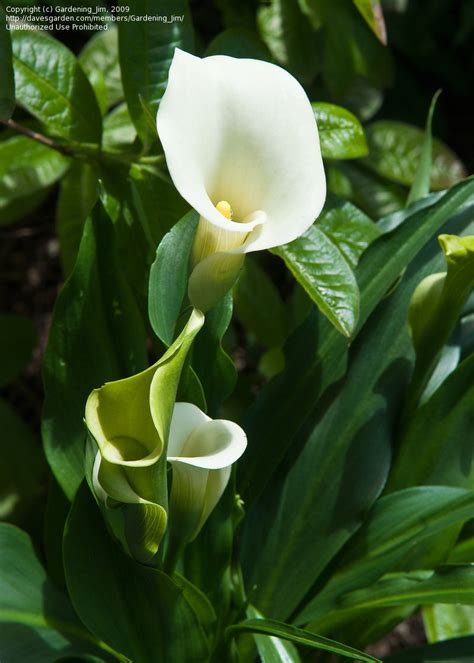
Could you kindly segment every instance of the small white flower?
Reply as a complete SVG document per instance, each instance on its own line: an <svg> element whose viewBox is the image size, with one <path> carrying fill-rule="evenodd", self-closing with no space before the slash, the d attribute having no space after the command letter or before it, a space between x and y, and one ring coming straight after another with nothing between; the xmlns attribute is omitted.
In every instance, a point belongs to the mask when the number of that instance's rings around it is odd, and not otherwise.
<svg viewBox="0 0 474 663"><path fill-rule="evenodd" d="M247 443L245 432L235 423L224 420L212 420L197 407L189 403L176 403L171 422L167 459L171 463L173 471L170 505L170 524L178 527L180 536L188 541L193 540L197 535L222 496L230 477L232 464L244 453Z"/></svg>
<svg viewBox="0 0 474 663"><path fill-rule="evenodd" d="M171 177L178 191L201 216L193 250L189 295L192 303L205 311L232 285L241 266L244 254L285 244L300 236L314 221L324 204L326 187L317 129L311 105L301 85L287 72L278 66L258 60L213 56L202 59L176 49L169 74L168 86L159 106L157 125Z"/></svg>

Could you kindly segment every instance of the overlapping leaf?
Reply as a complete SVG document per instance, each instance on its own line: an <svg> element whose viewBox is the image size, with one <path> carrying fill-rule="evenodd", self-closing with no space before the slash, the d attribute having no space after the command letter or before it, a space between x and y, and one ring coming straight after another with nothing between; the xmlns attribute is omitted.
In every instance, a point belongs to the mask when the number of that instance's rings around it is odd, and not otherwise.
<svg viewBox="0 0 474 663"><path fill-rule="evenodd" d="M48 127L50 131L66 139L91 143L99 143L101 138L101 116L98 104L92 88L82 69L69 49L60 42L39 31L34 31L14 31L12 39L16 94L17 102Z"/></svg>

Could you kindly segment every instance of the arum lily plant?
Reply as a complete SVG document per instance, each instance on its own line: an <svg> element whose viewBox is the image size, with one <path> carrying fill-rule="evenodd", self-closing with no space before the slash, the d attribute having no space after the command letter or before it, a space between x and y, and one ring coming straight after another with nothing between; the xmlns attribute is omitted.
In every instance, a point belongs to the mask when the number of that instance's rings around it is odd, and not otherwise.
<svg viewBox="0 0 474 663"><path fill-rule="evenodd" d="M167 88L159 107L157 125L172 180L180 194L201 215L192 253L189 295L192 304L205 312L234 284L246 253L274 247L290 242L304 233L321 211L326 195L325 177L314 113L304 90L294 77L280 67L262 61L213 56L201 59L176 48L170 70Z"/></svg>

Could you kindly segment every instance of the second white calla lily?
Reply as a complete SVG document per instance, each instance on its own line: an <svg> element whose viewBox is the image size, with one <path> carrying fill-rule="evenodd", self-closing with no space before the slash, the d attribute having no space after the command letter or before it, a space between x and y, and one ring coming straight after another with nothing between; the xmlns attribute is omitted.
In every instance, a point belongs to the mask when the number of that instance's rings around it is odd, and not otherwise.
<svg viewBox="0 0 474 663"><path fill-rule="evenodd" d="M157 125L171 177L178 191L199 214L200 219L193 250L189 295L193 304L202 310L209 308L232 284L247 252L270 248L287 243L303 234L319 214L325 201L326 186L317 128L311 105L303 89L294 77L278 66L262 61L221 56L213 56L202 59L176 49L169 73L168 85L159 107Z"/></svg>
<svg viewBox="0 0 474 663"><path fill-rule="evenodd" d="M167 460L171 463L173 471L170 505L171 515L170 521L181 541L190 541L195 538L222 496L230 477L232 464L244 453L247 443L245 432L235 423L225 420L213 420L191 403L176 403L171 422Z"/></svg>

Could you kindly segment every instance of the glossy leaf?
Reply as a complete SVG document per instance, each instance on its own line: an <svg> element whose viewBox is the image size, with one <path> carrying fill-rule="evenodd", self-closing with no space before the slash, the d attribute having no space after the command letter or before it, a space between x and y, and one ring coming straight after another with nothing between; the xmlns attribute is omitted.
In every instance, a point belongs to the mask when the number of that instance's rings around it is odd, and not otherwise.
<svg viewBox="0 0 474 663"><path fill-rule="evenodd" d="M7 403L0 399L0 425L2 432L2 440L0 446L0 520L21 523L24 518L33 508L42 494L45 471L45 464L38 442L29 427Z"/></svg>
<svg viewBox="0 0 474 663"><path fill-rule="evenodd" d="M247 504L255 500L263 491L273 473L312 411L318 398L328 386L337 381L344 373L347 354L347 342L323 317L312 314L306 321L288 340L285 349L286 362L285 369L262 390L245 417L245 427L250 445L240 464L240 490ZM356 271L361 294L361 311L359 329L405 268L449 218L470 201L474 202L474 180L468 180L441 196L435 195L425 200L422 206L414 212L405 211L403 222L392 232L382 236L365 252ZM277 407L280 417L273 415ZM469 210L465 215L469 220Z"/></svg>
<svg viewBox="0 0 474 663"><path fill-rule="evenodd" d="M290 641L281 639L274 636L260 635L255 634L254 638L260 658L262 663L300 663L301 659L296 648ZM263 616L252 606L247 607L247 615L248 619L263 619Z"/></svg>
<svg viewBox="0 0 474 663"><path fill-rule="evenodd" d="M68 589L74 606L84 623L102 640L134 661L165 660L170 663L200 663L208 658L208 645L203 629L186 597L186 593L181 585L162 572L139 564L127 557L111 539L88 487L84 482L78 493L67 521L64 542L64 557Z"/></svg>
<svg viewBox="0 0 474 663"><path fill-rule="evenodd" d="M360 661L377 663L378 659L370 655L343 644L327 638L309 633L305 631L284 623L269 619L250 619L238 624L228 627L226 633L228 637L244 632L257 633L274 636L316 649L331 652L346 657L354 659L355 656Z"/></svg>
<svg viewBox="0 0 474 663"><path fill-rule="evenodd" d="M437 100L442 90L438 90L433 97L428 113L424 137L420 152L420 155L415 176L409 194L407 201L407 205L427 195L430 190L431 175L433 158L432 151L432 120Z"/></svg>
<svg viewBox="0 0 474 663"><path fill-rule="evenodd" d="M241 275L234 289L234 304L237 317L247 330L255 335L258 341L268 348L281 345L286 337L286 324L284 304L278 290L267 274L251 256L247 256Z"/></svg>
<svg viewBox="0 0 474 663"><path fill-rule="evenodd" d="M301 11L300 4L291 0L273 0L267 5L259 8L257 16L257 23L261 38L268 48L276 62L284 66L296 76L306 82L310 82L318 71L320 66L320 53L321 47L307 19Z"/></svg>
<svg viewBox="0 0 474 663"><path fill-rule="evenodd" d="M114 253L114 232L111 222L100 203L94 209L86 224L75 268L60 294L56 303L44 364L45 401L42 427L46 456L57 479L69 499L73 496L83 477L85 433L83 421L85 402L91 390L105 382L136 373L147 364L145 330L128 287L124 281Z"/></svg>
<svg viewBox="0 0 474 663"><path fill-rule="evenodd" d="M155 260L150 271L149 296L149 314L151 324L156 334L166 345L170 345L175 336L176 325L187 289L189 268L188 261L191 251L199 217L196 212L191 211L182 218L165 236L158 246Z"/></svg>
<svg viewBox="0 0 474 663"><path fill-rule="evenodd" d="M369 146L369 155L365 162L370 169L394 182L412 186L416 176L417 167L422 151L424 136L424 132L416 127L401 122L389 121L378 121L366 127L366 133ZM432 167L430 187L435 190L447 188L461 180L466 174L464 166L455 154L439 140L433 138Z"/></svg>
<svg viewBox="0 0 474 663"><path fill-rule="evenodd" d="M454 565L443 567L434 571L415 571L408 573L395 573L386 575L376 582L366 587L349 592L339 597L335 609L326 615L319 618L315 627L321 629L325 632L331 631L362 616L366 612L385 609L394 606L412 606L433 604L439 602L446 604L446 608L455 612L455 607L447 604L457 604L461 602L465 604L474 605L474 567L470 565ZM445 638L467 634L461 632L444 632ZM437 607L425 609L428 614Z"/></svg>
<svg viewBox="0 0 474 663"><path fill-rule="evenodd" d="M100 142L101 134L101 114L95 95L88 80L71 51L60 42L39 31L14 31L12 35L12 39L16 94L17 102L48 127L50 131L66 139L94 143Z"/></svg>
<svg viewBox="0 0 474 663"><path fill-rule="evenodd" d="M26 364L30 361L36 342L36 331L34 325L30 319L16 314L4 313L0 315L0 386L4 386L16 379Z"/></svg>
<svg viewBox="0 0 474 663"><path fill-rule="evenodd" d="M1 86L0 99L0 120L4 121L9 119L13 113L15 102L15 91L12 60L12 51L10 33L6 28L6 15L3 6L0 6L0 70Z"/></svg>
<svg viewBox="0 0 474 663"><path fill-rule="evenodd" d="M72 272L77 256L86 220L98 198L99 188L97 174L89 164L76 161L61 182L61 186L56 211L56 225L60 248L60 252L63 272L67 277Z"/></svg>
<svg viewBox="0 0 474 663"><path fill-rule="evenodd" d="M350 267L342 253L326 234L315 224L308 229L303 235L289 244L273 249L273 252L282 258L290 271L321 311L338 330L346 336L350 337L354 330L359 315L359 293L356 280Z"/></svg>
<svg viewBox="0 0 474 663"><path fill-rule="evenodd" d="M62 177L69 167L69 160L58 153L24 136L16 136L0 143L0 224L12 222L23 215L25 200L47 191L49 187Z"/></svg>
<svg viewBox="0 0 474 663"><path fill-rule="evenodd" d="M352 0L360 13L373 32L381 42L385 45L387 44L387 38L384 19L383 15L382 4L379 0Z"/></svg>
<svg viewBox="0 0 474 663"><path fill-rule="evenodd" d="M2 636L0 640L0 654L3 661L21 661L25 663L41 663L54 660L60 656L79 654L90 652L101 656L104 652L94 638L79 621L68 600L53 584L48 578L37 558L30 540L26 534L14 526L0 524L0 617ZM107 654L107 660L111 660Z"/></svg>
<svg viewBox="0 0 474 663"><path fill-rule="evenodd" d="M119 33L119 56L125 97L131 117L142 140L146 145L154 134L148 125L143 104L149 111L154 120L159 102L166 87L168 70L176 47L189 52L192 48L192 24L186 0L163 0L160 4L160 14L164 16L176 16L179 20L166 22L139 20L132 22L122 22L118 23ZM130 4L130 12L137 16L154 15L155 8L152 0L133 0Z"/></svg>
<svg viewBox="0 0 474 663"><path fill-rule="evenodd" d="M474 503L474 492L463 489L437 486L428 486L405 489L386 496L376 502L370 515L354 538L346 548L336 571L323 588L301 611L296 620L298 624L311 622L311 630L323 629L329 611L334 610L342 596L361 588L369 586L407 557L419 541L442 531L450 525L468 520Z"/></svg>
<svg viewBox="0 0 474 663"><path fill-rule="evenodd" d="M324 158L333 159L350 159L367 155L368 149L364 131L358 119L349 111L337 105L321 102L312 104L313 109L318 128L322 154Z"/></svg>
<svg viewBox="0 0 474 663"><path fill-rule="evenodd" d="M97 88L102 82L105 87L106 96L105 99L105 108L112 106L123 99L123 92L118 55L118 30L114 24L109 23L107 30L98 32L86 43L79 56L79 62L89 79L97 94ZM101 81L97 80L97 71L100 75Z"/></svg>
<svg viewBox="0 0 474 663"><path fill-rule="evenodd" d="M255 483L268 482L269 468L275 467L276 449L288 449L286 462L291 464L283 484L281 478L271 483L263 497L250 511L247 517L244 540L244 566L249 585L257 587L253 600L264 613L286 619L303 599L311 585L342 546L364 521L363 515L384 488L390 462L392 429L408 380L413 360L411 346L405 322L410 297L420 277L439 268L441 259L433 240L409 268L401 284L364 326L352 348L350 369L342 383L318 403L317 398L322 383L328 376L340 376L344 367L344 347L332 345L329 357L322 355L323 361L311 381L311 371L291 373L291 366L296 355L286 358L286 369L274 380L273 398L268 410L258 410L258 400L253 409L262 423L258 443L252 456L252 436L255 432L255 419L246 425L249 437L250 473L259 470ZM367 251L358 266L359 283L364 294L361 319L366 320L367 306L373 299L372 287L379 287L386 268L391 269L399 260L414 259L401 256L408 248L420 250L427 237L419 244L415 237L423 223L433 223L434 212L427 219L423 210L410 220L420 224L415 233L413 224L402 225L390 236L381 237ZM312 353L311 344L319 329L308 321L306 335L301 331L298 346L295 333L294 343L307 367ZM465 227L472 219L472 214L460 215L451 227ZM294 411L306 412L306 421L293 422ZM385 253L390 245L398 246L396 258ZM402 230L410 234L411 240L400 245ZM257 563L249 554L256 546L260 551ZM297 403L290 396L297 383L299 390ZM242 476L249 481L249 469L243 465ZM314 556L312 544L318 540L318 556ZM284 395L278 392L290 376ZM291 403L292 410L287 415L285 409ZM301 398L308 391L308 402ZM265 426L260 418L265 411ZM275 417L275 407L280 415ZM321 338L330 341L325 334Z"/></svg>
<svg viewBox="0 0 474 663"><path fill-rule="evenodd" d="M344 199L329 195L324 208L317 220L316 224L340 249L350 266L354 269L363 253L367 248L381 233L377 225L359 209Z"/></svg>

